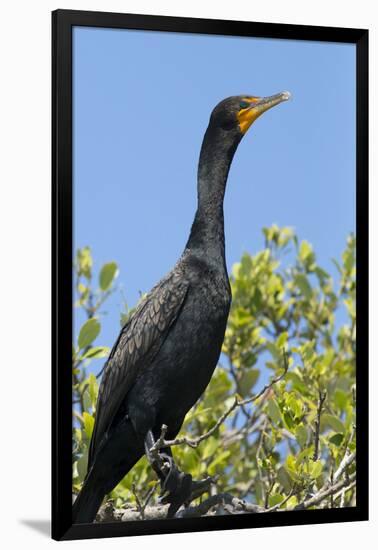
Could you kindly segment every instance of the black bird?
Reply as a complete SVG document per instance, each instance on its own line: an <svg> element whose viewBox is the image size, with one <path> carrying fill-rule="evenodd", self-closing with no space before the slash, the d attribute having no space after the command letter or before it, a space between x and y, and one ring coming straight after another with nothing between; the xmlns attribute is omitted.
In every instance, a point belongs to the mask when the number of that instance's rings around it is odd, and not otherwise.
<svg viewBox="0 0 378 550"><path fill-rule="evenodd" d="M178 434L186 414L203 393L210 380L219 358L231 302L231 293L225 259L225 249L223 203L226 183L232 159L239 143L250 126L261 114L291 97L287 91L269 97L235 96L221 101L213 111L203 140L198 167L198 205L188 241L181 257L173 269L148 294L122 329L107 361L99 389L94 429L90 444L87 474L82 489L73 505L73 522L86 523L93 521L105 495L115 487L145 453L160 479L163 490L168 494L163 501L170 503L168 515L172 517L181 505L201 487L201 482L194 482L190 475L181 472L174 463L170 449L163 449L158 458L149 451L160 434L162 425L168 426L167 438L172 439Z"/></svg>

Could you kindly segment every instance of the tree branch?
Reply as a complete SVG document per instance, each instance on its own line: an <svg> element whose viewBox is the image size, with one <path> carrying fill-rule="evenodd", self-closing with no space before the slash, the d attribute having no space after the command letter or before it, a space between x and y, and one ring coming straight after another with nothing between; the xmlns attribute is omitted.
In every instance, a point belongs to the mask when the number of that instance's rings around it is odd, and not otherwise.
<svg viewBox="0 0 378 550"><path fill-rule="evenodd" d="M338 481L337 480L346 470L354 461L356 457L356 452L350 453L349 455L347 451L346 453L334 475L334 481Z"/></svg>
<svg viewBox="0 0 378 550"><path fill-rule="evenodd" d="M319 504L324 500L333 494L337 493L343 489L347 487L351 488L354 487L355 483L356 474L354 473L347 479L341 480L337 483L325 489L324 490L324 486L320 491L310 498L306 499L304 502L300 503L293 508L293 510L303 510ZM351 485L353 487L348 487Z"/></svg>
<svg viewBox="0 0 378 550"><path fill-rule="evenodd" d="M197 517L218 514L229 514L260 513L291 510L304 510L321 504L329 506L329 496L332 504L336 499L340 499L340 506L344 505L346 493L354 488L356 484L356 473L348 475L347 471L357 457L355 452L349 454L347 451L338 468L328 481L314 494L305 496L298 504L289 508L284 508L294 491L294 487L280 503L269 508L267 502L265 507L250 503L229 493L214 494L196 504L181 508L176 514L176 518ZM159 454L160 449L177 445L187 445L194 448L215 433L235 409L257 401L287 374L288 368L286 354L284 354L284 369L282 373L265 385L263 389L255 395L243 400L237 394L232 404L218 419L211 429L195 438L181 437L171 440L165 439L168 429L167 425L162 425L160 436L150 450L153 453ZM137 505L121 510L113 510L113 521L128 521L142 519L156 519L166 517L167 506L161 504L149 505L153 490L149 492L144 503L136 497ZM319 391L319 395L315 428L315 435L313 459L318 460L320 452L319 446L321 417L327 393ZM255 420L253 413L249 421ZM105 521L99 516L98 521Z"/></svg>
<svg viewBox="0 0 378 550"><path fill-rule="evenodd" d="M267 509L265 508L236 497L229 493L220 493L211 496L197 505L180 509L176 514L176 518L198 517L207 515L218 514L236 514L251 513L282 512L289 510L305 510L313 506L318 505L334 494L335 499L341 497L342 503L346 493L356 487L356 474L354 473L331 485L325 484L316 494L291 508L282 508L294 493L294 487L282 502ZM162 519L166 517L168 505L157 504L152 506L147 506L154 491L154 487L148 493L145 503L142 505L140 499L137 499L137 506L128 506L124 509L115 509L108 503L101 508L97 516L96 521L133 521L145 519ZM349 455L342 468L339 477L353 461L353 455ZM214 507L218 507L218 511L213 511Z"/></svg>
<svg viewBox="0 0 378 550"><path fill-rule="evenodd" d="M185 517L199 517L207 514L214 506L222 506L225 512L229 514L246 513L260 513L265 511L265 509L255 504L249 503L241 499L235 497L229 493L218 493L220 494L213 495L196 506L191 506L178 512L175 516L180 518Z"/></svg>

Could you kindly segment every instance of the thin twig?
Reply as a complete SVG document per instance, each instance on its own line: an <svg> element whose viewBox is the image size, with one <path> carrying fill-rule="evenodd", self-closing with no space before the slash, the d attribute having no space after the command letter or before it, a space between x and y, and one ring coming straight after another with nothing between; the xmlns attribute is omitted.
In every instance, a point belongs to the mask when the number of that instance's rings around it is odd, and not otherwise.
<svg viewBox="0 0 378 550"><path fill-rule="evenodd" d="M157 485L155 485L151 488L149 489L147 493L143 505L137 494L135 485L133 482L132 487L132 492L135 498L136 503L138 512L140 513L141 519L145 519L145 511L152 496L156 489Z"/></svg>
<svg viewBox="0 0 378 550"><path fill-rule="evenodd" d="M264 508L267 510L269 507L269 498L272 491L276 482L276 480L272 480L274 481L271 481L268 489L265 494L264 504Z"/></svg>
<svg viewBox="0 0 378 550"><path fill-rule="evenodd" d="M284 506L294 493L294 489L295 487L293 486L290 491L288 495L279 503L267 509L266 512L272 512L277 510L283 506Z"/></svg>
<svg viewBox="0 0 378 550"><path fill-rule="evenodd" d="M142 519L144 519L144 511L142 503L140 501L136 491L136 487L134 483L132 485L132 492L134 496L136 502L137 508L141 515Z"/></svg>
<svg viewBox="0 0 378 550"><path fill-rule="evenodd" d="M232 362L232 359L229 355L229 372L231 375L234 381L236 389L237 394L241 394L240 386L240 382L238 376L238 375ZM251 415L244 405L241 405L241 409L245 417L249 420L251 419Z"/></svg>
<svg viewBox="0 0 378 550"><path fill-rule="evenodd" d="M263 446L263 442L265 434L265 430L267 422L267 419L265 418L264 422L261 427L259 441L258 439L258 444L256 452L256 461L258 473L258 476L260 480L261 484L262 500L263 500L265 504L265 508L267 508L267 494L265 490L265 485L260 464L260 454L262 450Z"/></svg>
<svg viewBox="0 0 378 550"><path fill-rule="evenodd" d="M144 511L145 509L148 505L153 495L156 490L157 486L157 484L156 484L152 486L148 492L145 498L145 500L143 506Z"/></svg>
<svg viewBox="0 0 378 550"><path fill-rule="evenodd" d="M261 425L265 420L265 415L261 411L261 407L264 401L261 401L255 408L253 413L248 421L238 429L235 429L231 431L228 431L223 434L222 441L223 445L229 445L246 437L261 429Z"/></svg>
<svg viewBox="0 0 378 550"><path fill-rule="evenodd" d="M332 465L330 476L331 486L333 486L335 481L334 478L334 470ZM334 496L335 495L331 494L330 505L332 509L334 506Z"/></svg>
<svg viewBox="0 0 378 550"><path fill-rule="evenodd" d="M340 496L340 508L346 507L345 506L345 496L348 491L352 489L356 486L356 481L353 481L350 485L344 488L338 493L335 495L335 499L339 498Z"/></svg>
<svg viewBox="0 0 378 550"><path fill-rule="evenodd" d="M315 422L315 429L314 448L313 459L314 461L318 460L319 452L320 427L320 423L322 410L327 395L326 391L322 393L320 389L319 390L319 394L317 412L317 416Z"/></svg>

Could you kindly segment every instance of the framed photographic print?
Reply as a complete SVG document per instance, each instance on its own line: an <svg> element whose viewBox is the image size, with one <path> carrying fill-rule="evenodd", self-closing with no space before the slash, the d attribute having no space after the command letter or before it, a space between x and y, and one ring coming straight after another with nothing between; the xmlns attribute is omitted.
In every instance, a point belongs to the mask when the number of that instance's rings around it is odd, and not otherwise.
<svg viewBox="0 0 378 550"><path fill-rule="evenodd" d="M368 62L368 34L367 30L58 10L53 13L53 361L53 449L52 516L53 536L56 540L364 520L368 519L368 372L367 368L368 216Z"/></svg>

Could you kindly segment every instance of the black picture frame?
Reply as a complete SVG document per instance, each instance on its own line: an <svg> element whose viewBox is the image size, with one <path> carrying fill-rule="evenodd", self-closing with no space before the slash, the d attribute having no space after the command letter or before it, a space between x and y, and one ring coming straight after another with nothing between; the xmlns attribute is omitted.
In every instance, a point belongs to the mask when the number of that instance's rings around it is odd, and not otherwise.
<svg viewBox="0 0 378 550"><path fill-rule="evenodd" d="M339 522L368 520L368 245L368 30L341 28L216 20L63 10L52 12L52 259L52 492L52 538L62 540L180 532ZM119 523L71 524L72 494L71 431L72 426L71 373L72 327L72 108L72 30L73 26L81 26L203 34L288 39L294 40L351 43L356 45L357 124L357 152L356 175L357 197L356 225L357 231L357 423L360 428L357 432L357 504L355 508L321 509L279 513L249 514L177 520L173 519Z"/></svg>

